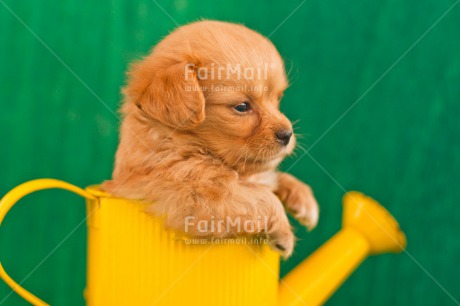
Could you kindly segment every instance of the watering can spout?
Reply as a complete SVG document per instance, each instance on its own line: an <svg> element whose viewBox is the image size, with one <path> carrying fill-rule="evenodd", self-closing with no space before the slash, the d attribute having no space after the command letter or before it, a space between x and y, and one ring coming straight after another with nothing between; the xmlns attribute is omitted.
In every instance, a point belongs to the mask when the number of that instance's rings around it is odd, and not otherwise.
<svg viewBox="0 0 460 306"><path fill-rule="evenodd" d="M343 201L344 208L342 229L283 279L280 284L279 291L279 306L304 305L322 305L332 294L359 265L367 256L390 252L396 253L404 250L406 246L406 239L397 222L386 209L374 200L358 192L352 191L345 195Z"/></svg>
<svg viewBox="0 0 460 306"><path fill-rule="evenodd" d="M374 255L384 253L398 253L403 251L406 246L406 239L405 235L401 230L398 223L390 213L386 209L373 199L355 191L347 193L344 197L344 201L343 228L353 228L362 234L366 239L369 244L369 249L370 255Z"/></svg>

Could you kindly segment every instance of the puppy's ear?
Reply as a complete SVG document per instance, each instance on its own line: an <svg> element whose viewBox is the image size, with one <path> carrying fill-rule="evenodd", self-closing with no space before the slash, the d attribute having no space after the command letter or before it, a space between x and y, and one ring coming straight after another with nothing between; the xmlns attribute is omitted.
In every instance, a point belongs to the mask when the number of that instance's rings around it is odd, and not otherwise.
<svg viewBox="0 0 460 306"><path fill-rule="evenodd" d="M193 64L185 62L179 62L166 58L153 55L140 62L133 64L129 73L129 79L128 84L124 91L130 100L146 115L172 128L185 130L192 129L200 124L205 119L205 99L200 87Z"/></svg>

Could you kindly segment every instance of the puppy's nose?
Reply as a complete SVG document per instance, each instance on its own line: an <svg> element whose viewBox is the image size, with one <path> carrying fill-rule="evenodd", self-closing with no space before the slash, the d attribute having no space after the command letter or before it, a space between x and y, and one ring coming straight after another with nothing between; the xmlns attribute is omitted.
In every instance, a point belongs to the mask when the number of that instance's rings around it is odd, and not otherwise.
<svg viewBox="0 0 460 306"><path fill-rule="evenodd" d="M285 146L288 145L288 144L293 133L292 130L281 129L276 132L275 133L276 138Z"/></svg>

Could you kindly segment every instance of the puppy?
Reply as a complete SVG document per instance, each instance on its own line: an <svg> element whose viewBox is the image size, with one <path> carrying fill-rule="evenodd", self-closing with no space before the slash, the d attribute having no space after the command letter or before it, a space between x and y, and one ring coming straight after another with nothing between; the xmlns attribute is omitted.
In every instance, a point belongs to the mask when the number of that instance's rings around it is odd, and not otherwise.
<svg viewBox="0 0 460 306"><path fill-rule="evenodd" d="M312 229L318 222L318 207L310 187L288 174L275 171L277 166L294 148L296 142L291 123L279 110L279 103L288 84L282 59L273 44L265 37L241 25L215 21L201 21L178 28L165 38L142 60L132 65L129 71L121 111L123 119L112 180L104 182L102 188L117 196L147 201L151 212L165 217L165 225L169 228L194 236L210 238L224 238L238 236L265 236L271 247L286 257L291 255L294 245L294 238L284 207L304 225ZM203 226L206 222L211 223L218 226Z"/></svg>

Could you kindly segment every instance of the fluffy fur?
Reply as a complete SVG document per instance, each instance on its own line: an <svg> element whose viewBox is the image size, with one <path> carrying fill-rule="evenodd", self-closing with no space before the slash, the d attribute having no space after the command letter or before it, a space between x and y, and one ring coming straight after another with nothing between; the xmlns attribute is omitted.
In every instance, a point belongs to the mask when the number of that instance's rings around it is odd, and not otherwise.
<svg viewBox="0 0 460 306"><path fill-rule="evenodd" d="M112 180L104 182L103 188L114 195L151 202L150 212L164 216L167 227L184 232L186 217L193 216L198 220L225 220L229 218L257 222L257 218L269 216L269 221L257 228L240 230L233 226L230 232L202 232L195 225L188 229L192 236L224 238L239 235L266 235L272 247L288 257L294 248L294 238L284 207L309 228L314 228L318 219L318 206L310 188L289 174L277 172L276 167L286 155L291 153L295 145L295 136L285 146L275 134L281 131L292 131L292 124L279 110L280 99L288 84L282 59L273 44L265 37L241 25L214 21L201 21L178 28L159 43L148 56L132 65L128 73L127 85L123 91L125 99L121 109L123 120ZM266 69L257 75L248 76L232 74L227 79L226 70L221 70L221 77L217 77L217 67L240 67L242 71ZM242 103L249 103L249 110L241 113L234 108ZM203 68L209 73L204 75Z"/></svg>

